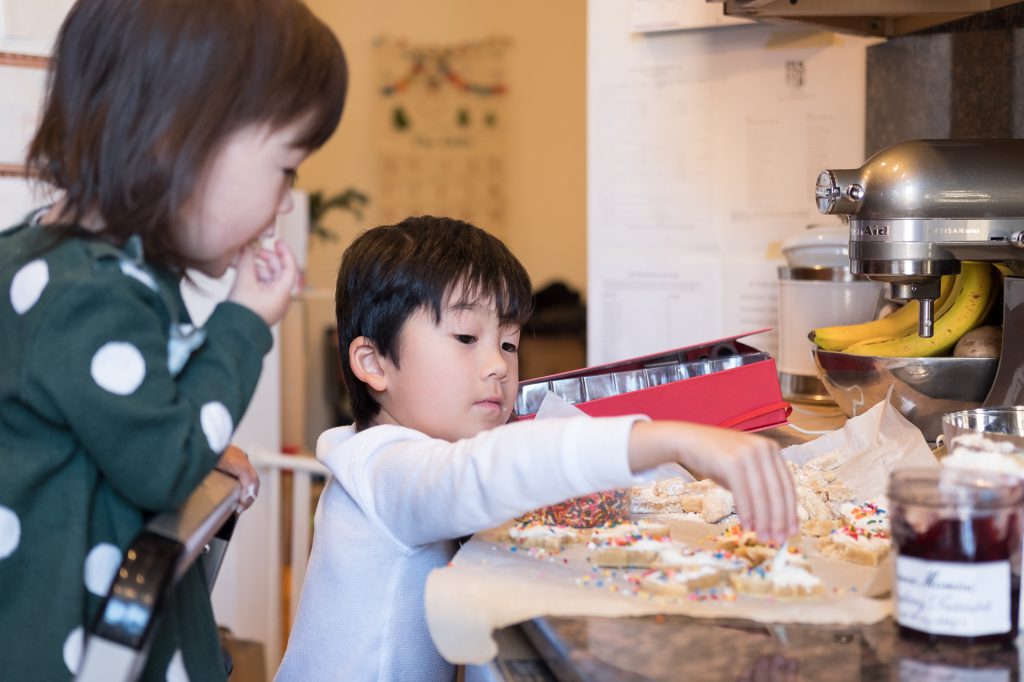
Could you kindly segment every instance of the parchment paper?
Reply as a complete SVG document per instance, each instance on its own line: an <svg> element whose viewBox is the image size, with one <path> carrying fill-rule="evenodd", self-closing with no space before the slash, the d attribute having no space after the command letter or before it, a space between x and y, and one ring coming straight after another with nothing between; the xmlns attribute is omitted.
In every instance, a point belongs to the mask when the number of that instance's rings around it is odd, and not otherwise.
<svg viewBox="0 0 1024 682"><path fill-rule="evenodd" d="M840 480L850 487L858 501L871 501L885 495L889 474L896 469L914 467L936 467L938 462L921 432L886 401L880 402L863 414L848 420L843 428L821 436L814 441L788 447L782 451L782 457L801 465L817 457L834 452L841 454L846 461L834 471Z"/></svg>
<svg viewBox="0 0 1024 682"><path fill-rule="evenodd" d="M634 593L637 588L624 577L640 570L598 569L586 561L584 546L572 546L554 555L510 549L509 545L496 541L502 533L500 528L479 533L461 548L449 566L431 572L425 588L426 619L435 644L446 659L455 664L484 664L498 653L491 634L494 629L543 616L637 616L655 614L678 614L706 618L742 618L764 623L803 623L870 624L887 617L893 609L887 596L892 567L887 561L877 568L857 565L821 556L813 538L805 538L803 547L815 572L825 582L825 597L805 600L779 600L739 596L733 601L694 601ZM826 453L839 451L847 461L836 471L861 500L873 499L884 492L889 471L899 466L937 466L936 462L921 433L885 402L848 421L844 428L808 443L790 447L783 454L799 464ZM672 538L695 547L710 548L723 526L651 514L645 517L669 523ZM566 414L561 406L553 414Z"/></svg>

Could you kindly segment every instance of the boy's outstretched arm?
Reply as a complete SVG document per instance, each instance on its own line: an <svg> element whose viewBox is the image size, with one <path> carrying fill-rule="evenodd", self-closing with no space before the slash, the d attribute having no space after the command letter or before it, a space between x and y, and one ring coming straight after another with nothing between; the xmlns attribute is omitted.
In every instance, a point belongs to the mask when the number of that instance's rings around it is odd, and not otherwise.
<svg viewBox="0 0 1024 682"><path fill-rule="evenodd" d="M757 531L762 538L778 542L798 532L795 491L792 479L775 442L763 437L725 429L682 422L657 421L634 423L629 442L629 464L633 472L645 471L667 461L675 461L690 470L710 477L733 493L737 512L744 527Z"/></svg>

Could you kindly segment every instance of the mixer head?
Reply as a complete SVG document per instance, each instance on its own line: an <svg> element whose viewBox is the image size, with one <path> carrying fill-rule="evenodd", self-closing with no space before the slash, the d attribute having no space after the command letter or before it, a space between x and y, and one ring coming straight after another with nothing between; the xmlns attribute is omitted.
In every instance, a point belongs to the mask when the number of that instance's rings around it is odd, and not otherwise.
<svg viewBox="0 0 1024 682"><path fill-rule="evenodd" d="M892 298L921 301L919 334L932 336L933 303L939 294L941 276L959 273L961 260L977 260L1003 263L1008 271L1024 274L1024 177L1024 140L914 140L894 145L873 155L860 169L826 170L819 173L815 193L819 212L849 217L851 272L890 284Z"/></svg>

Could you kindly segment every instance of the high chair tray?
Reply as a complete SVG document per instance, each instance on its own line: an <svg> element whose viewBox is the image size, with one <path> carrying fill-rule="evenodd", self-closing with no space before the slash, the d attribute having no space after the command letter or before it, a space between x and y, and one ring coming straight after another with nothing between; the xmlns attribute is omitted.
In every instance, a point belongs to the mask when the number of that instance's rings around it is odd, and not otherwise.
<svg viewBox="0 0 1024 682"><path fill-rule="evenodd" d="M654 419L675 419L748 431L755 431L785 424L792 408L782 397L775 361L768 354L738 340L766 330L762 329L739 335L520 382L516 408L519 420L533 418L544 396L549 390L591 416L616 416L628 414L644 414Z"/></svg>

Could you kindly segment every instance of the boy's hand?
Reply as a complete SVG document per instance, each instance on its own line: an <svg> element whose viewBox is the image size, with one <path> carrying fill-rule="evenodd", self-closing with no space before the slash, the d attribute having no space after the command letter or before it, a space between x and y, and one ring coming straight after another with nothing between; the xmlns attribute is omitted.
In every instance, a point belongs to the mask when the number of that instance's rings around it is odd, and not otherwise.
<svg viewBox="0 0 1024 682"><path fill-rule="evenodd" d="M744 527L757 531L761 538L780 543L799 530L796 512L796 499L793 481L775 442L763 437L731 430L680 422L661 421L657 422L639 422L634 425L630 441L630 464L633 471L646 470L666 461L675 461L689 469L710 477L733 493L737 512Z"/></svg>
<svg viewBox="0 0 1024 682"><path fill-rule="evenodd" d="M271 327L283 318L289 304L292 290L295 284L298 272L295 259L288 246L279 240L274 243L273 250L260 247L246 248L240 256L236 265L237 275L233 286L227 299L251 309Z"/></svg>
<svg viewBox="0 0 1024 682"><path fill-rule="evenodd" d="M243 511L253 504L258 493L260 482L258 474L250 462L245 452L234 445L229 445L222 454L215 468L238 479L242 492L238 511Z"/></svg>

